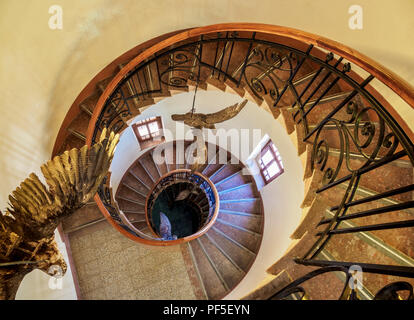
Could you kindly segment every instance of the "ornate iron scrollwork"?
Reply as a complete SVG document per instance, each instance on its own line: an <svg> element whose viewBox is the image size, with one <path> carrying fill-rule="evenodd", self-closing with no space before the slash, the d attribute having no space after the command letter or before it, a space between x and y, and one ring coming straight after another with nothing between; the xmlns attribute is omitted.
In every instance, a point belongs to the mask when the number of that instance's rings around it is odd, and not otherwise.
<svg viewBox="0 0 414 320"><path fill-rule="evenodd" d="M405 300L414 300L413 290L413 286L409 283L404 281L400 281L398 282L394 282L387 285L378 291L374 298L374 300L404 300L399 292L403 291L407 291L409 293L408 294Z"/></svg>
<svg viewBox="0 0 414 320"><path fill-rule="evenodd" d="M318 227L324 225L326 229L317 233L318 239L303 258L312 261L336 233L361 232L413 226L413 220L397 221L392 224L379 224L338 230L342 220L365 215L381 214L385 210L395 211L414 207L413 200L402 201L391 208L378 208L352 216L347 214L348 208L361 202L365 203L390 196L397 196L414 190L413 185L395 188L357 202L354 198L362 178L370 172L405 157L410 165L414 166L414 146L397 122L371 93L367 86L375 77L369 74L364 80L356 76L350 63L332 53L323 53L312 46L300 50L283 44L260 39L254 31L251 35L227 32L205 35L184 41L153 55L130 71L115 88L105 103L96 123L92 143L103 128L107 127L117 132L125 127L124 119L134 114L133 100L141 101L170 89L184 90L191 81L195 82L197 71L202 81L211 80L224 82L234 88L245 88L258 102L265 100L273 111L283 108L290 114L294 125L304 133L303 142L312 145L311 168L322 172L322 183L316 192L321 193L341 184L347 184L342 198L332 209L334 217L321 221ZM111 208L111 200L105 187L100 187L99 194L106 207ZM210 206L215 206L214 193L205 187ZM394 287L389 287L377 296L394 295ZM323 109L323 103L331 103L329 111ZM304 66L312 66L312 73L307 73ZM159 185L165 186L171 182L168 178ZM207 50L213 51L213 56L204 54ZM414 270L403 274L414 276ZM305 294L299 288L297 294ZM195 177L185 176L191 180Z"/></svg>
<svg viewBox="0 0 414 320"><path fill-rule="evenodd" d="M347 267L340 266L329 266L320 268L308 273L294 281L272 295L268 300L287 300L285 299L293 300L308 300L309 296L305 288L306 282L324 274L335 272L343 273L344 279L344 285L340 294L337 298L340 300L360 300L360 294L358 290L358 286L352 280L352 275ZM410 283L403 281L398 281L389 284L380 289L374 297L374 300L405 300L413 300L414 298L412 285ZM401 295L402 290L408 293L405 296Z"/></svg>

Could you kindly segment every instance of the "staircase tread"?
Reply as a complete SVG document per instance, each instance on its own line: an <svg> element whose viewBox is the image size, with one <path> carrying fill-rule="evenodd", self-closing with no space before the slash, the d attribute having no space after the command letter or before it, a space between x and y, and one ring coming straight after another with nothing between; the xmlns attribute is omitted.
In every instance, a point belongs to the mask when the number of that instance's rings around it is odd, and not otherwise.
<svg viewBox="0 0 414 320"><path fill-rule="evenodd" d="M195 264L201 276L202 282L208 297L208 299L218 299L222 297L226 294L226 290L209 261L208 260L202 249L197 241L190 241L189 245L194 254Z"/></svg>
<svg viewBox="0 0 414 320"><path fill-rule="evenodd" d="M206 248L205 245L201 239L202 238L197 238L196 240L198 243L208 261L219 279L226 291L229 291L229 288L227 283L223 277L221 271L213 260Z"/></svg>
<svg viewBox="0 0 414 320"><path fill-rule="evenodd" d="M242 172L242 169L237 170L239 171L233 173L228 176L227 176L216 182L215 183L216 187L217 186L223 183L228 181L238 175Z"/></svg>
<svg viewBox="0 0 414 320"><path fill-rule="evenodd" d="M225 209L219 209L219 212L221 212L225 214L232 214L237 215L248 216L258 218L262 218L262 215L259 213L242 212L229 210Z"/></svg>
<svg viewBox="0 0 414 320"><path fill-rule="evenodd" d="M122 186L124 186L129 189L145 198L146 196L146 195L142 193L138 190L124 182L123 181Z"/></svg>
<svg viewBox="0 0 414 320"><path fill-rule="evenodd" d="M380 248L383 253L401 265L404 265L414 267L414 258L409 256L397 249L388 244L378 237L371 232L367 231L363 232L359 232L354 235L358 237L372 246L375 246L376 248ZM344 221L340 224L342 224L348 228L357 226L351 221ZM333 217L334 213L327 209L325 216L329 218L329 217ZM339 225L339 229L342 227Z"/></svg>
<svg viewBox="0 0 414 320"><path fill-rule="evenodd" d="M244 232L241 230L228 225L219 221L216 221L215 228L222 232L226 233L230 238L249 250L254 253L258 250L261 241L261 237L260 237L255 234L248 232Z"/></svg>
<svg viewBox="0 0 414 320"><path fill-rule="evenodd" d="M253 232L257 234L261 234L262 232L262 224L263 220L259 218L260 219L251 216L241 215L227 214L223 214L220 210L218 218L220 222L226 221L224 222L229 223L231 223L230 224Z"/></svg>
<svg viewBox="0 0 414 320"><path fill-rule="evenodd" d="M135 179L139 181L146 189L150 190L150 187L137 175L132 170L128 170L128 174L132 175Z"/></svg>
<svg viewBox="0 0 414 320"><path fill-rule="evenodd" d="M223 190L222 190L218 192L220 195L223 194L234 191L235 190L242 188L248 187L248 186L252 187L254 185L252 185L253 183L252 182L248 182L248 183L243 184L230 188Z"/></svg>
<svg viewBox="0 0 414 320"><path fill-rule="evenodd" d="M213 226L211 230L223 237L229 241L234 245L238 247L242 250L243 250L243 253L247 253L251 255L252 256L256 256L256 252L255 254L253 251L246 247L235 239L234 239L224 232L217 228L218 227ZM211 236L211 233L210 234Z"/></svg>
<svg viewBox="0 0 414 320"><path fill-rule="evenodd" d="M97 203L92 203L94 204L84 206L71 215L67 217L62 220L62 225L63 231L73 229L90 222L103 217L99 209L96 204Z"/></svg>
<svg viewBox="0 0 414 320"><path fill-rule="evenodd" d="M236 229L252 234L256 236L262 236L262 234L245 228L245 227L238 225L235 224L222 219L221 217L218 217L216 221L221 222L219 223L224 224Z"/></svg>
<svg viewBox="0 0 414 320"><path fill-rule="evenodd" d="M223 253L215 243L210 240L206 235L199 238L198 239L208 254L212 262L217 270L220 274L220 278L224 281L227 292L229 292L232 288L236 286L241 279L245 274L238 269L232 262L231 258L229 259L227 255Z"/></svg>
<svg viewBox="0 0 414 320"><path fill-rule="evenodd" d="M225 256L227 260L229 260L238 271L244 274L246 274L244 270L239 266L227 252L217 243L209 233L206 233L205 235L214 246L216 246L219 251Z"/></svg>
<svg viewBox="0 0 414 320"><path fill-rule="evenodd" d="M123 200L138 204L141 204L143 205L146 204L137 200L128 198L121 196L117 196L117 198Z"/></svg>

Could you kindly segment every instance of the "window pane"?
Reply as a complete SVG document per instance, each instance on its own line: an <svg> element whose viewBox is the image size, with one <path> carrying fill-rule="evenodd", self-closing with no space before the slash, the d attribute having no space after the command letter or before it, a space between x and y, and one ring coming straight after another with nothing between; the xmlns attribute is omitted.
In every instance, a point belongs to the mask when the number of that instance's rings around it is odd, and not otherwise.
<svg viewBox="0 0 414 320"><path fill-rule="evenodd" d="M257 158L256 157L257 164L264 179L266 184L268 183L278 176L283 172L283 167L282 158L278 150L272 141L268 141L262 148L261 152Z"/></svg>
<svg viewBox="0 0 414 320"><path fill-rule="evenodd" d="M158 124L157 122L152 122L148 124L148 126L151 134L152 133L158 133L159 129Z"/></svg>
<svg viewBox="0 0 414 320"><path fill-rule="evenodd" d="M143 138L145 138L143 137L149 134L149 133L146 125L142 125L144 126L139 126L138 129L139 135Z"/></svg>
<svg viewBox="0 0 414 320"><path fill-rule="evenodd" d="M272 154L270 150L266 150L268 151L261 157L261 159L264 165L266 165L274 159Z"/></svg>
<svg viewBox="0 0 414 320"><path fill-rule="evenodd" d="M275 163L277 162L273 162L266 170L270 178L274 176L280 172L280 170L277 164Z"/></svg>
<svg viewBox="0 0 414 320"><path fill-rule="evenodd" d="M262 160L260 160L259 163L261 168L264 168L265 165L264 165Z"/></svg>

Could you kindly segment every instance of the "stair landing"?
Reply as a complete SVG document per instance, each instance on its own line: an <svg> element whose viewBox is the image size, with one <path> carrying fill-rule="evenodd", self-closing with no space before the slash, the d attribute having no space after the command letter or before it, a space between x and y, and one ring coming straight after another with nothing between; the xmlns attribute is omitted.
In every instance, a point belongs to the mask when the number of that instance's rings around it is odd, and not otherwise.
<svg viewBox="0 0 414 320"><path fill-rule="evenodd" d="M184 261L180 246L158 247L138 244L124 236L116 230L105 220L92 226L69 234L71 249L80 287L81 299L92 300L117 299L124 300L184 299L191 300L196 298Z"/></svg>

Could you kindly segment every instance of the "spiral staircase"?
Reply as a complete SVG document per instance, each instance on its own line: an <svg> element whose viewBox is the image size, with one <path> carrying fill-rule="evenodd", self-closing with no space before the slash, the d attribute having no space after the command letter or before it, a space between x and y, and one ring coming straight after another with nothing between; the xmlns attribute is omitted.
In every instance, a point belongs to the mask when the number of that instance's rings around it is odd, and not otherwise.
<svg viewBox="0 0 414 320"><path fill-rule="evenodd" d="M263 223L262 202L253 178L242 171L244 168L241 164L219 163L218 158L219 152L218 147L213 145L209 150L217 150L215 155L199 171L211 180L218 192L220 205L218 215L214 224L204 235L181 245L183 251L187 251L192 260L192 264L189 268L195 270L200 282L199 286L207 299L219 299L229 293L241 280L248 271L256 256L260 246L263 230ZM159 180L166 174L189 166L187 162L179 163L174 159L159 164L154 161L151 149L141 156L137 160L125 173L115 196L119 208L136 228L151 235L151 226L147 222L145 212L145 202L148 195ZM204 194L200 193L190 200L199 206L201 211L208 210L209 204ZM179 190L174 190L170 196L173 200L179 195ZM176 143L174 143L172 154L176 154ZM228 162L232 158L228 152ZM188 146L191 142L187 142L184 146Z"/></svg>
<svg viewBox="0 0 414 320"><path fill-rule="evenodd" d="M160 100L195 88L207 90L212 88L236 94L254 102L283 124L296 147L304 169L305 194L302 219L292 236L292 245L282 258L268 268L269 280L244 298L249 299L290 298L332 299L357 297L361 299L411 297L414 273L413 192L414 136L406 122L379 92L377 82L390 88L405 103L414 107L413 89L400 78L359 53L335 42L294 29L256 24L227 24L199 28L169 34L140 45L117 59L97 75L80 94L68 112L55 143L54 155L70 148L92 143L104 126L121 133L144 110ZM220 210L216 221L210 230L199 238L179 244L195 296L199 299L221 299L236 286L248 271L260 247L264 221L260 197L252 177L239 174L244 165L207 165L201 170L215 185L220 195ZM187 167L175 159L168 164L155 165L150 148L126 172L115 196L111 194L110 175L95 198L96 203L81 209L63 223L61 230L69 244L76 233L84 233L102 222L102 214L120 233L142 245L153 245L166 250L171 243L147 240L144 234L150 235L149 225L145 219L145 198L157 180L170 171ZM345 295L350 275L347 268L359 265L363 272L363 283L356 293ZM135 228L128 227L120 211Z"/></svg>

